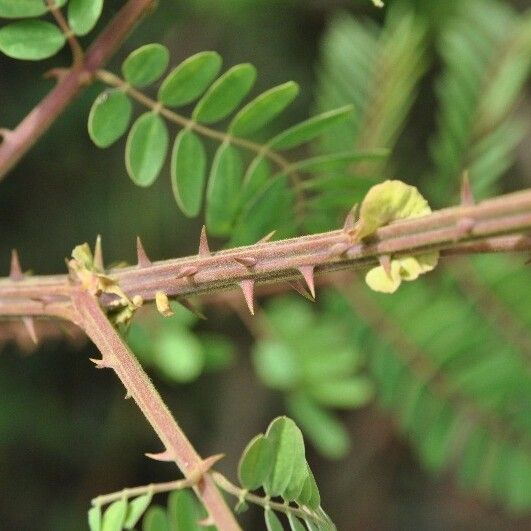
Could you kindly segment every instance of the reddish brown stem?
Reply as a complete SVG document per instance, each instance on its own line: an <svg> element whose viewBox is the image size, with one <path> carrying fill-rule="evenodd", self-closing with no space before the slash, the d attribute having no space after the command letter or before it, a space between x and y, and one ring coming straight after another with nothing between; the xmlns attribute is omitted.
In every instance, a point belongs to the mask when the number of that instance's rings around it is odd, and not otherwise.
<svg viewBox="0 0 531 531"><path fill-rule="evenodd" d="M56 119L85 86L91 83L97 70L102 67L118 47L135 24L153 4L153 0L129 0L92 44L85 55L83 61L76 64L65 75L60 77L58 83L48 94L20 123L16 128L10 131L2 130L3 141L0 145L0 181L45 132Z"/></svg>
<svg viewBox="0 0 531 531"><path fill-rule="evenodd" d="M77 313L76 320L82 323L85 331L102 354L101 367L112 368L157 434L164 445L163 460L174 461L187 478L193 479L202 468L203 462L179 426L139 363L110 322L100 307L96 297L78 287L72 291L72 304ZM213 521L220 530L227 531L239 530L240 528L208 472L197 477L198 481L194 487Z"/></svg>

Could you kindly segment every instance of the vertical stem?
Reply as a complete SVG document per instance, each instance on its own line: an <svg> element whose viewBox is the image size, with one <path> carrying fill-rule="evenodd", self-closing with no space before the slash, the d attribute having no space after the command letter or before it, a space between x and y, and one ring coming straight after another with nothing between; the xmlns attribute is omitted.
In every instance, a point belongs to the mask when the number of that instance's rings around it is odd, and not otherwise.
<svg viewBox="0 0 531 531"><path fill-rule="evenodd" d="M72 300L75 309L78 313L77 320L102 354L101 367L113 368L128 392L134 400L165 446L164 460L174 461L187 478L193 478L201 468L203 461L177 423L138 361L102 311L96 297L84 290L80 289L73 291ZM229 509L211 477L207 471L200 479L194 489L207 510L214 524L222 531L235 531L240 529L231 510Z"/></svg>

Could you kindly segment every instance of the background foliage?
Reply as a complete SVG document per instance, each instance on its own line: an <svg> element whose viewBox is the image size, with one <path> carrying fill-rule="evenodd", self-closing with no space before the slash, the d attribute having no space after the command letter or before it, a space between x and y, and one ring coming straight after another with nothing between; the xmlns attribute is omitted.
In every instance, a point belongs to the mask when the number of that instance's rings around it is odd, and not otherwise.
<svg viewBox="0 0 531 531"><path fill-rule="evenodd" d="M219 468L233 477L242 448L275 416L288 413L298 421L308 442L307 457L318 480L324 504L340 529L469 527L491 529L528 527L531 504L531 424L529 272L521 258L479 257L472 260L453 260L392 296L372 296L360 282L340 292L322 290L315 305L290 296L267 301L254 340L227 307L204 308L208 321L198 320L184 311L167 321L147 314L133 324L128 337L201 454L227 453ZM455 201L461 172L466 167L479 197L530 186L528 77L531 54L531 17L524 12L527 3L491 0L432 2L389 0L385 12L364 1L161 0L158 11L133 33L110 68L115 73L129 52L150 41L164 44L170 51L173 65L201 50L218 50L228 67L243 62L254 63L259 73L253 95L292 79L301 86L300 95L276 121L275 133L313 113L353 104L351 117L308 148L300 147L294 155L299 159L336 150L390 148L389 158L326 171L305 182L308 208L303 225L294 226L292 200L277 201L264 215L263 225L249 233L233 233L233 242L248 241L276 228L279 220L285 220L285 234L337 227L348 209L376 179L394 176L419 186L435 207ZM0 520L13 529L76 529L85 518L88 499L98 494L149 481L173 479L173 469L140 458L145 448L158 443L111 375L95 373L87 359L93 348L58 339L26 357L12 343L5 346L0 357L0 477L6 493L0 502ZM101 152L93 145L84 128L91 103L102 90L100 85L79 98L3 184L0 196L1 254L6 272L9 248L19 247L25 265L45 274L64 270L63 255L76 244L102 233L107 261L134 260L134 237L140 233L152 258L195 253L201 220L181 216L170 191L168 160L158 180L148 189L134 187L126 174L122 141ZM51 85L38 77L39 72L69 59L65 51L58 58L32 67L0 56L0 123L13 126ZM95 32L122 3L108 1ZM262 525L261 516L249 510L243 520L249 528ZM276 197L288 198L289 182L280 182Z"/></svg>

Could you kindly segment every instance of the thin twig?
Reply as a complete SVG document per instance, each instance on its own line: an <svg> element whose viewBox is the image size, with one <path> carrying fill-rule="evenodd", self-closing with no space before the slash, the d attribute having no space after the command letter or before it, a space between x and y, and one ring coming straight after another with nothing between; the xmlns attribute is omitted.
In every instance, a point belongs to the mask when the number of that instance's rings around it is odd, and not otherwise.
<svg viewBox="0 0 531 531"><path fill-rule="evenodd" d="M67 40L71 49L73 61L73 67L79 67L83 64L84 52L78 40L64 17L60 8L57 4L55 0L46 0L49 8L57 23Z"/></svg>

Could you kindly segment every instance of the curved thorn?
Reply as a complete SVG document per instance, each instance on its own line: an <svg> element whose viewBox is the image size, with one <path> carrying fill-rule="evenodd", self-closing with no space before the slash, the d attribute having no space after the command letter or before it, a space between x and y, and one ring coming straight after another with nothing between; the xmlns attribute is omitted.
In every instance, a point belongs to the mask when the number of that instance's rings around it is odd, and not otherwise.
<svg viewBox="0 0 531 531"><path fill-rule="evenodd" d="M170 462L174 460L173 456L172 456L168 450L158 453L145 453L145 456L154 460L166 462Z"/></svg>
<svg viewBox="0 0 531 531"><path fill-rule="evenodd" d="M94 265L99 271L103 272L104 270L104 265L102 247L102 240L101 235L98 235L95 244L94 257L93 262L94 260Z"/></svg>
<svg viewBox="0 0 531 531"><path fill-rule="evenodd" d="M209 247L207 235L206 231L206 227L207 226L203 225L202 228L199 242L198 255L202 257L210 256L211 252Z"/></svg>
<svg viewBox="0 0 531 531"><path fill-rule="evenodd" d="M24 276L21 267L18 253L16 249L12 249L11 258L10 268L10 272L9 276L11 280L18 281L22 280Z"/></svg>
<svg viewBox="0 0 531 531"><path fill-rule="evenodd" d="M146 253L140 238L141 237L137 236L136 244L137 254L137 259L138 267L142 268L150 266L152 263L148 257Z"/></svg>
<svg viewBox="0 0 531 531"><path fill-rule="evenodd" d="M36 334L35 327L34 319L31 317L24 317L23 316L22 321L31 339L36 346L38 343L38 339Z"/></svg>
<svg viewBox="0 0 531 531"><path fill-rule="evenodd" d="M303 276L309 290L313 298L315 299L315 294L314 271L314 266L309 265L305 266L300 266L298 269Z"/></svg>
<svg viewBox="0 0 531 531"><path fill-rule="evenodd" d="M241 281L240 280L239 285L243 292L246 303L251 315L254 315L254 285L255 281L251 279L245 279Z"/></svg>
<svg viewBox="0 0 531 531"><path fill-rule="evenodd" d="M88 359L93 362L95 365L97 369L111 368L111 366L102 359L98 359L90 358Z"/></svg>
<svg viewBox="0 0 531 531"><path fill-rule="evenodd" d="M257 262L257 259L253 257L235 257L234 260L248 268L251 268L255 266Z"/></svg>

